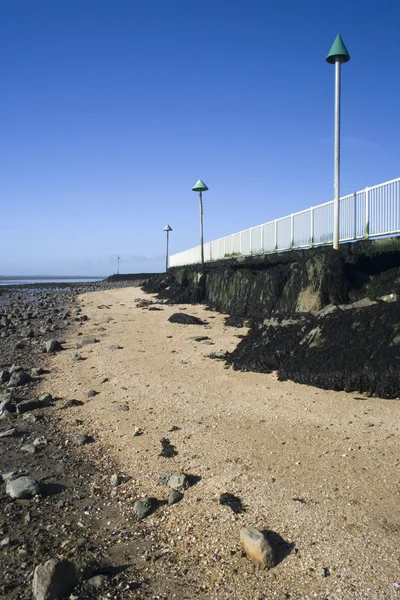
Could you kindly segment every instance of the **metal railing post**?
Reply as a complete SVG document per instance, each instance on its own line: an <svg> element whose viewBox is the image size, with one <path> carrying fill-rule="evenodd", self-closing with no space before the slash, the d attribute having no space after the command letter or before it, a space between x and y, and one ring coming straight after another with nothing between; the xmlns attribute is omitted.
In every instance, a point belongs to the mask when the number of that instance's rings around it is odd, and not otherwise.
<svg viewBox="0 0 400 600"><path fill-rule="evenodd" d="M367 240L369 237L369 228L370 230L369 221L369 189L368 186L365 190L365 217L366 215L365 222L365 236L364 236Z"/></svg>
<svg viewBox="0 0 400 600"><path fill-rule="evenodd" d="M314 243L314 207L310 207L311 223L310 242L310 246L312 247Z"/></svg>
<svg viewBox="0 0 400 600"><path fill-rule="evenodd" d="M354 202L354 232L353 239L356 240L357 238L357 194L355 193L353 194Z"/></svg>
<svg viewBox="0 0 400 600"><path fill-rule="evenodd" d="M294 217L293 212L290 217L291 219L291 227L290 244L290 248L293 248L294 246Z"/></svg>

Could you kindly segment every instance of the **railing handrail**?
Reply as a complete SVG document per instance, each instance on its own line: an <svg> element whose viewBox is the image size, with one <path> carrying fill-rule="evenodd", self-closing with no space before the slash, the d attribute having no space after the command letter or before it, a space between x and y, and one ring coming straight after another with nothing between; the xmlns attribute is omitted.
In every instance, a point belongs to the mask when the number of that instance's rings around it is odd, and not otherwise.
<svg viewBox="0 0 400 600"><path fill-rule="evenodd" d="M332 233L329 222L330 214L323 210L322 217L317 211L333 204L334 200L327 202L233 233L205 243L204 248L209 251L209 261L224 257L217 248L217 256L213 256L212 245L224 242L224 250L228 241L232 246L232 254L242 254L242 240L244 246L249 247L248 253L257 252L277 252L293 248L304 248L331 243ZM400 234L400 184L400 177L380 184L368 187L340 198L341 203L354 199L354 208L347 208L345 227L345 233L340 237L341 241L349 241L372 236L376 237L391 234ZM179 256L184 261L184 255L190 253L194 254L200 250L200 245L171 255L169 264L179 262ZM274 225L274 245L264 249L263 245L265 241L265 228ZM278 236L278 224L290 218L290 238L282 243L277 237L288 236L287 226ZM253 242L251 232L260 228L262 247L255 250L251 247ZM394 192L391 187L384 198L369 193L379 189L383 189L395 185ZM302 222L295 224L296 216L310 214L309 228L307 232L307 224ZM239 253L234 248L235 236L239 236ZM315 219L326 221L318 224L320 231L316 234ZM250 239L241 240L246 233L250 234ZM199 261L193 255L190 262ZM359 197L365 194L365 200ZM391 204L388 209L388 197ZM369 206L374 201L374 207ZM256 237L260 240L258 232ZM351 228L352 234L348 235Z"/></svg>

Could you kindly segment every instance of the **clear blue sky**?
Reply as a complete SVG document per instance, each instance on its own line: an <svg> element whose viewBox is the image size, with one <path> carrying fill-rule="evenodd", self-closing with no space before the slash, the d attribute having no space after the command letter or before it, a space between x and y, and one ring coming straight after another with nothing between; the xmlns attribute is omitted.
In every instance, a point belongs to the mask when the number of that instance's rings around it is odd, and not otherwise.
<svg viewBox="0 0 400 600"><path fill-rule="evenodd" d="M205 242L333 198L333 109L334 67L324 61L336 34L340 32L352 58L342 69L342 195L400 176L399 155L400 127L400 35L400 4L397 0L338 0L334 3L317 0L200 0L0 0L0 54L1 58L0 131L0 274L109 274L116 270L116 255L122 255L121 272L155 271L164 269L165 223L171 224L170 253L198 245L199 233L198 197L190 190L199 177L211 188L204 196Z"/></svg>

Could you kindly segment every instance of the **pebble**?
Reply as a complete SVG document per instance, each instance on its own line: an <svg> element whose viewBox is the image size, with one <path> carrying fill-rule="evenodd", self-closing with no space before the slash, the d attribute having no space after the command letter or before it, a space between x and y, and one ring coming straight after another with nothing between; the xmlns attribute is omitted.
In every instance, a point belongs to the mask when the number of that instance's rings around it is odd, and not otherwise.
<svg viewBox="0 0 400 600"><path fill-rule="evenodd" d="M0 438L4 438L15 437L18 435L18 431L17 428L11 428L11 429L4 431L0 433Z"/></svg>
<svg viewBox="0 0 400 600"><path fill-rule="evenodd" d="M88 397L93 397L97 395L98 395L99 392L96 391L92 389L88 391L87 394Z"/></svg>
<svg viewBox="0 0 400 600"><path fill-rule="evenodd" d="M36 447L32 444L27 444L21 447L21 451L31 454L35 454L36 450Z"/></svg>

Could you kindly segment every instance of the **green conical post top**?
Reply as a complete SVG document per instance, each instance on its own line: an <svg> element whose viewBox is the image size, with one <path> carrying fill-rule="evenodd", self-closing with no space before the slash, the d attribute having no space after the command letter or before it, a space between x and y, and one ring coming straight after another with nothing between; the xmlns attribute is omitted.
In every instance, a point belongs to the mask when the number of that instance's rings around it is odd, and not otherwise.
<svg viewBox="0 0 400 600"><path fill-rule="evenodd" d="M326 59L327 62L331 64L335 64L337 58L341 58L340 59L342 63L348 62L350 60L350 56L344 43L339 33L332 46Z"/></svg>
<svg viewBox="0 0 400 600"><path fill-rule="evenodd" d="M202 180L198 180L194 187L193 186L192 191L199 192L203 192L208 190L209 189Z"/></svg>

